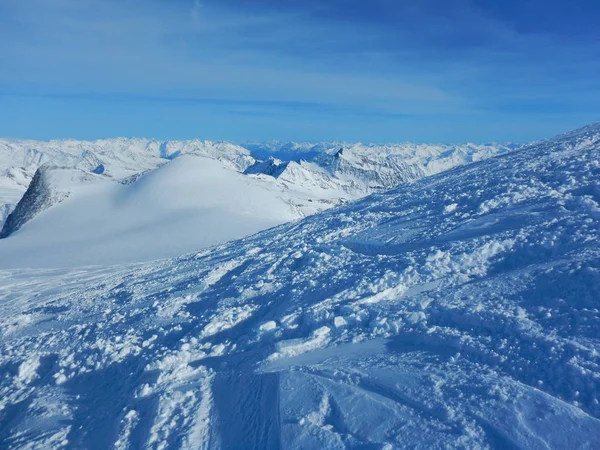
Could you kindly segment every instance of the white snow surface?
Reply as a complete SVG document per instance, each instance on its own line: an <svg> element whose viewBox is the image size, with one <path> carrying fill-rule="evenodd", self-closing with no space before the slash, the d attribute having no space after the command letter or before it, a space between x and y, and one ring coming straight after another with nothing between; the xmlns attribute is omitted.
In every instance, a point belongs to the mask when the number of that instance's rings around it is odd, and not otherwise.
<svg viewBox="0 0 600 450"><path fill-rule="evenodd" d="M477 144L472 143L458 144L412 143L411 142L382 144L370 143L326 142L293 142L267 141L265 142L248 142L241 145L250 150L257 159L265 159L273 157L285 160L296 160L300 158L307 160L319 160L322 156L335 154L342 148L346 157L362 163L368 162L372 164L381 165L387 160L397 158L419 166L429 175L434 174L465 163L479 161L500 154L506 153L520 147L517 143L499 143Z"/></svg>
<svg viewBox="0 0 600 450"><path fill-rule="evenodd" d="M70 139L43 141L12 139L0 139L0 226L25 191L38 167L49 163L55 166L80 169L87 172L98 170L106 177L121 179L152 170L182 154L190 154L218 160L228 167L242 171L255 162L248 150L231 143L195 140L181 141L160 141L151 139L131 138L117 138L93 141L82 141Z"/></svg>
<svg viewBox="0 0 600 450"><path fill-rule="evenodd" d="M102 265L143 261L176 256L244 236L301 217L286 201L282 192L257 180L225 167L219 161L191 155L184 155L163 166L140 177L136 182L125 185L94 175L94 183L73 181L73 172L84 173L76 169L51 170L53 193L68 190L69 197L61 203L41 213L8 238L0 240L0 268L71 267L85 265Z"/></svg>
<svg viewBox="0 0 600 450"><path fill-rule="evenodd" d="M600 447L600 156L600 126L595 125L504 155L427 178L237 241L175 259L117 267L0 271L0 448L111 448L304 449L319 448L594 449Z"/></svg>

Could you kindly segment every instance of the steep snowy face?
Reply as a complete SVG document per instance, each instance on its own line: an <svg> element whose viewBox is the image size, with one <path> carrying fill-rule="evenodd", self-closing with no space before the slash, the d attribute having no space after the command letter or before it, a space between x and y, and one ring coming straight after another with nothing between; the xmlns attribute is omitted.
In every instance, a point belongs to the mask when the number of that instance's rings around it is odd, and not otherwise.
<svg viewBox="0 0 600 450"><path fill-rule="evenodd" d="M78 157L50 148L42 150L37 149L34 141L17 141L0 139L0 227L24 194L38 168L43 164L53 163L57 166L70 167L75 168L80 167L84 170L90 171L99 164L91 154L84 157Z"/></svg>
<svg viewBox="0 0 600 450"><path fill-rule="evenodd" d="M328 171L318 164L305 161L288 161L284 162L270 157L267 161L258 162L246 170L244 174L251 175L267 175L276 179L287 188L292 188L314 193L316 197L319 197L319 193L335 192L336 191L344 197L348 197L351 192L345 192L345 183L341 180L331 175Z"/></svg>
<svg viewBox="0 0 600 450"><path fill-rule="evenodd" d="M92 174L76 169L70 169L45 165L38 168L24 195L15 208L7 217L0 232L0 239L6 238L18 230L26 223L45 210L69 198L73 192L83 188L83 186L95 183L104 183L108 181Z"/></svg>
<svg viewBox="0 0 600 450"><path fill-rule="evenodd" d="M261 174L266 175L277 178L283 173L289 164L289 162L284 162L278 159L274 158L269 158L264 161L257 161L243 172L247 175L257 175Z"/></svg>
<svg viewBox="0 0 600 450"><path fill-rule="evenodd" d="M361 185L354 185L348 180L337 177L316 163L304 161L284 161L272 158L262 162L258 162L246 170L245 174L251 177L255 177L266 183L272 182L281 189L288 200L296 209L300 215L305 216L316 213L358 198L362 197L368 193Z"/></svg>
<svg viewBox="0 0 600 450"><path fill-rule="evenodd" d="M598 303L600 296L600 128L593 126L505 155L417 181L311 217L196 254L150 264L78 271L0 271L0 440L5 447L230 448L334 448L598 448L600 444L600 319Z"/></svg>
<svg viewBox="0 0 600 450"><path fill-rule="evenodd" d="M0 227L22 197L28 186L32 178L28 172L21 168L11 167L4 170L2 174L0 170Z"/></svg>
<svg viewBox="0 0 600 450"><path fill-rule="evenodd" d="M376 153L351 151L342 148L332 155L327 154L316 158L316 162L327 169L337 178L343 180L348 186L347 190L354 190L368 193L393 187L422 178L428 175L419 161L409 159L405 156L395 155L381 155Z"/></svg>

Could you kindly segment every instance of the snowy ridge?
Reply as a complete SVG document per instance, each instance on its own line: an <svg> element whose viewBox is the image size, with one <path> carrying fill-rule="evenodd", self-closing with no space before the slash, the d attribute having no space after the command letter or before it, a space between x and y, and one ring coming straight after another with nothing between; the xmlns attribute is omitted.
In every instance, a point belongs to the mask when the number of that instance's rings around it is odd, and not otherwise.
<svg viewBox="0 0 600 450"><path fill-rule="evenodd" d="M300 213L289 203L284 193L278 187L243 175L236 170L226 168L218 161L194 155L182 155L173 161L147 173L130 183L119 183L109 178L82 172L76 169L50 169L44 166L39 169L25 196L5 224L2 237L18 231L0 242L0 268L29 267L65 267L145 261L174 256L241 237L301 217Z"/></svg>
<svg viewBox="0 0 600 450"><path fill-rule="evenodd" d="M295 161L283 161L272 158L268 159L270 160L258 162L245 171L245 175L267 175L274 178L287 188L295 189L304 191L308 193L314 193L315 197L320 198L319 193L337 192L342 198L351 198L359 194L353 191L340 179L334 176L321 166L315 163L301 160L297 162Z"/></svg>
<svg viewBox="0 0 600 450"><path fill-rule="evenodd" d="M94 141L64 140L40 141L0 139L0 167L21 167L30 172L46 162L52 162L55 166L77 167L83 170L92 171L101 163L106 167L106 175L117 178L121 178L154 168L181 154L192 154L224 161L239 170L243 170L255 162L247 150L232 143L195 140L179 141L160 141L151 139L131 138L117 138Z"/></svg>
<svg viewBox="0 0 600 450"><path fill-rule="evenodd" d="M594 126L502 156L417 181L311 217L196 254L149 264L73 271L0 271L0 443L9 448L340 448L597 448L600 444L600 317L597 306L600 295L600 127Z"/></svg>
<svg viewBox="0 0 600 450"><path fill-rule="evenodd" d="M404 156L389 155L382 159L380 155L372 153L355 153L345 149L341 149L333 155L322 155L315 160L337 177L346 181L350 185L349 189L354 189L365 192L372 192L393 187L422 178L427 175L426 170L419 163L411 162Z"/></svg>
<svg viewBox="0 0 600 450"><path fill-rule="evenodd" d="M44 164L50 164L57 167L74 168L116 179L124 179L156 168L182 154L191 154L219 160L226 166L241 171L253 164L254 160L246 149L231 143L194 140L186 141L160 141L156 140L116 138L112 139L93 141L63 140L43 141L0 139L0 225L4 221L19 199L23 196L37 169Z"/></svg>
<svg viewBox="0 0 600 450"><path fill-rule="evenodd" d="M299 159L312 160L324 155L333 155L341 149L348 155L353 154L358 156L375 155L383 159L393 155L409 160L422 160L425 166L432 159L462 160L476 161L488 158L494 155L503 153L520 148L519 144L512 143L464 144L447 144L413 143L408 142L402 143L376 144L337 142L327 142L309 143L269 141L265 142L252 142L241 144L246 148L248 148L257 159L266 159L272 157L284 160L295 160Z"/></svg>
<svg viewBox="0 0 600 450"><path fill-rule="evenodd" d="M266 174L279 166L279 170L274 176L279 177L282 171L296 160L311 161L329 173L335 183L345 191L355 196L359 196L392 187L459 166L509 152L517 148L516 144L492 144L478 145L474 144L452 145L418 144L409 143L380 145L376 144L323 143L286 143L272 141L264 143L249 143L245 144L257 158L273 161L263 166L259 163L252 168L254 174L262 167Z"/></svg>

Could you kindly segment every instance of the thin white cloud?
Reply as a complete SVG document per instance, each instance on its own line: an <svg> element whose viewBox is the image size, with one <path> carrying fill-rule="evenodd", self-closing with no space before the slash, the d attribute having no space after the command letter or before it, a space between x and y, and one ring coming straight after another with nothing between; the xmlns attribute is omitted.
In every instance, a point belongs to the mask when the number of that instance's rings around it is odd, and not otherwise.
<svg viewBox="0 0 600 450"><path fill-rule="evenodd" d="M174 6L159 1L117 0L25 0L20 7L12 10L11 15L20 27L10 44L5 43L0 50L12 69L0 73L0 83L6 85L27 84L42 89L119 92L162 91L223 98L315 101L391 111L416 112L457 108L459 101L435 86L425 85L410 77L377 75L377 67L362 68L369 60L355 61L351 56L325 61L319 55L303 57L285 53L286 45L291 45L309 31L313 33L310 46L319 35L324 42L331 38L332 30L299 22L299 15L273 14L250 15L222 8L209 8L196 1L183 5Z"/></svg>
<svg viewBox="0 0 600 450"><path fill-rule="evenodd" d="M492 109L509 99L515 103L547 98L556 88L555 59L577 60L585 67L593 66L583 50L579 55L570 46L557 44L544 36L522 36L508 24L490 17L469 2L453 0L453 17L431 14L431 8L419 2L405 2L407 26L391 33L376 23L318 19L310 11L286 10L241 11L213 1L109 0L21 0L0 3L0 56L0 90L22 92L128 95L227 99L243 101L259 100L289 102L301 101L384 114L473 114ZM482 38L464 48L439 48L445 36L453 37L453 27L466 27L462 34ZM587 83L581 72L571 78L568 96L575 87Z"/></svg>

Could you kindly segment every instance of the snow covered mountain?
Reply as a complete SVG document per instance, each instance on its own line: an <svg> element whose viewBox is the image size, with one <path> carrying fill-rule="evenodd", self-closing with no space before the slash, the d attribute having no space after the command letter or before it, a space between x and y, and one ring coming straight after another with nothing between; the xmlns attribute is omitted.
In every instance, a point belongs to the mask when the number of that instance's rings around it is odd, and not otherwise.
<svg viewBox="0 0 600 450"><path fill-rule="evenodd" d="M256 159L265 160L272 157L288 161L302 159L311 161L325 154L334 154L342 148L348 153L379 155L382 159L390 155L404 156L406 158L447 158L453 156L457 158L467 158L475 161L516 149L521 146L515 143L461 144L454 145L450 144L414 143L408 142L403 143L373 144L339 142L286 142L276 141L256 142L252 141L240 144L245 148L249 149ZM467 155L473 155L472 159Z"/></svg>
<svg viewBox="0 0 600 450"><path fill-rule="evenodd" d="M43 211L67 199L72 194L73 186L84 186L95 182L100 183L104 181L101 177L90 172L85 172L76 168L65 168L48 165L44 165L38 168L26 192L12 213L8 217L0 233L0 238L5 238L17 231L26 223Z"/></svg>
<svg viewBox="0 0 600 450"><path fill-rule="evenodd" d="M240 240L176 259L138 265L80 270L0 270L0 446L7 448L202 448L215 449L264 448L469 448L598 448L600 444L600 242L600 125L595 125L500 156L430 177Z"/></svg>
<svg viewBox="0 0 600 450"><path fill-rule="evenodd" d="M311 143L286 143L271 141L264 143L250 143L244 144L260 162L247 170L255 173L261 170L266 174L279 178L288 173L287 181L293 183L294 179L289 172L304 173L297 178L302 181L307 178L306 172L326 172L329 176L327 182L334 182L337 187L356 196L360 196L409 182L459 166L509 152L519 147L515 144L494 144L478 145L474 144L452 145L418 144L409 143L380 145L376 144L353 144L333 142ZM307 162L313 163L318 169L311 168Z"/></svg>
<svg viewBox="0 0 600 450"><path fill-rule="evenodd" d="M0 141L0 181L6 190L0 189L0 202L7 201L0 210L0 238L11 238L0 242L0 267L46 267L133 262L163 257L170 257L240 237L248 233L303 217L393 186L413 181L438 171L508 151L506 146L467 146L453 148L412 145L377 147L359 144L339 149L322 143L321 151L313 160L283 161L272 158L257 162L247 149L223 142L191 141L161 141L136 139L116 139L93 142L77 141ZM230 214L212 215L212 220L202 220L204 210L210 204L213 211L232 211L244 204L258 208L256 215L248 210L232 224ZM120 195L133 190L150 211L142 211L136 202L119 202ZM95 184L104 180L103 188L89 190L86 185L93 180ZM161 179L160 188L144 181L149 179ZM168 178L151 175L156 170L170 174ZM218 198L221 204L204 203L208 197ZM118 242L127 235L128 252ZM133 238L150 234L161 236L154 239ZM196 173L190 173L181 157L193 167ZM167 233L162 229L167 222L173 223ZM236 193L226 182L243 189ZM149 191L158 196L153 203L149 198ZM223 176L221 181L211 174L211 170ZM69 204L57 209L56 205L64 201ZM21 200L15 210L14 201L21 196ZM186 220L175 220L185 213ZM90 245L79 245L84 238ZM186 180L184 189L178 178ZM257 197L267 203L257 203ZM247 180L240 180L242 172ZM115 181L128 187L117 186Z"/></svg>
<svg viewBox="0 0 600 450"><path fill-rule="evenodd" d="M230 143L193 140L189 141L162 141L143 139L132 139L119 138L110 140L88 141L66 140L41 141L0 139L0 226L24 194L37 169L44 164L50 164L57 167L74 168L116 179L122 179L152 170L182 154L191 154L219 160L227 167L242 171L255 162L246 149Z"/></svg>
<svg viewBox="0 0 600 450"><path fill-rule="evenodd" d="M145 174L132 183L122 184L98 175L88 174L77 169L40 168L24 198L9 217L4 227L6 236L21 227L19 231L0 241L0 267L56 267L107 264L144 261L181 254L247 235L301 217L278 187L244 175L235 170L225 168L219 161L193 155L182 155L171 162ZM31 216L52 204L57 205L29 220Z"/></svg>

